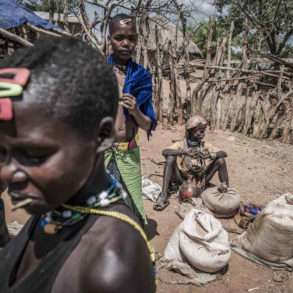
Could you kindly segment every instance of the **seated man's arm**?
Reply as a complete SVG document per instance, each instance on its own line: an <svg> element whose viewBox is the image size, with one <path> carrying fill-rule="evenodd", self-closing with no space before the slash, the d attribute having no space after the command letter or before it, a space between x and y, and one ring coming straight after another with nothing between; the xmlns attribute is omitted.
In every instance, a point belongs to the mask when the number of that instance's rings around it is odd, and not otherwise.
<svg viewBox="0 0 293 293"><path fill-rule="evenodd" d="M214 159L225 158L228 156L226 152L219 149L213 146L212 144L206 143L205 146L208 150L211 156L211 159L216 160Z"/></svg>
<svg viewBox="0 0 293 293"><path fill-rule="evenodd" d="M184 151L181 149L165 149L162 151L162 155L165 157L170 156L180 156L184 154Z"/></svg>
<svg viewBox="0 0 293 293"><path fill-rule="evenodd" d="M226 158L228 156L226 152L224 151L220 151L216 152L216 157L219 158Z"/></svg>

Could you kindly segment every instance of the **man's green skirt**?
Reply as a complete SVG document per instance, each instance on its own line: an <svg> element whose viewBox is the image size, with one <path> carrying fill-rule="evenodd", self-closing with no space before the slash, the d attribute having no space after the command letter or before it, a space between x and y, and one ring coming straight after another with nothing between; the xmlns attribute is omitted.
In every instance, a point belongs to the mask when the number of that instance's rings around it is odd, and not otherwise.
<svg viewBox="0 0 293 293"><path fill-rule="evenodd" d="M122 180L122 184L126 187L129 194L131 198L136 210L146 224L146 219L144 209L142 194L141 168L140 151L139 147L129 150L120 150L114 147L105 152L105 162L106 168L110 162L110 161L114 159Z"/></svg>

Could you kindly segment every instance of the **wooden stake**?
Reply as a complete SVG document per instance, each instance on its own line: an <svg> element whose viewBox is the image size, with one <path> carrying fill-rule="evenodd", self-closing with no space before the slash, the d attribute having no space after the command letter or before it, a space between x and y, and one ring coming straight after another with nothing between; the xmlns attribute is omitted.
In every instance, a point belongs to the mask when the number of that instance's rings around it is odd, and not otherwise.
<svg viewBox="0 0 293 293"><path fill-rule="evenodd" d="M212 23L213 22L211 17L209 18L208 29L208 36L206 46L206 51L207 49L206 55L206 59L205 66L203 74L203 80L205 80L208 76L208 66L210 65L211 61L211 46L213 30Z"/></svg>
<svg viewBox="0 0 293 293"><path fill-rule="evenodd" d="M227 67L231 67L231 49L232 39L234 27L234 21L232 21L230 27L229 37L228 42L228 54ZM226 75L228 79L232 76L230 76L230 71L228 70L227 69L227 73Z"/></svg>
<svg viewBox="0 0 293 293"><path fill-rule="evenodd" d="M20 44L26 47L32 47L33 45L32 43L20 37L15 34L8 31L4 29L0 28L0 35L1 35L6 38L12 41Z"/></svg>
<svg viewBox="0 0 293 293"><path fill-rule="evenodd" d="M42 29L30 24L27 24L28 27L32 30L36 32L41 33L43 34L52 36L57 37L61 37L61 35L54 32L53 32L46 30Z"/></svg>

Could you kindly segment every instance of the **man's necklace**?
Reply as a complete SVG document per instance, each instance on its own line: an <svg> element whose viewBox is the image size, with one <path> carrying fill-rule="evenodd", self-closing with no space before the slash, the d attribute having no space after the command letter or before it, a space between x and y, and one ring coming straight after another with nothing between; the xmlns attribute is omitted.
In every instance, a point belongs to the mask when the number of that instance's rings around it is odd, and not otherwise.
<svg viewBox="0 0 293 293"><path fill-rule="evenodd" d="M190 147L196 147L200 148L203 144L203 142L195 141L188 138L186 139L187 143L187 146Z"/></svg>
<svg viewBox="0 0 293 293"><path fill-rule="evenodd" d="M115 64L114 67L116 67L116 68L124 73L126 73L127 67L126 65Z"/></svg>
<svg viewBox="0 0 293 293"><path fill-rule="evenodd" d="M45 233L50 234L54 234L56 233L65 227L71 226L83 220L87 215L78 211L74 211L63 206L59 208L51 211L42 216L40 223L40 225L43 229ZM113 176L109 174L111 180L109 187L105 190L96 195L92 195L87 198L85 205L85 207L92 208L104 208L127 197L127 193L123 190L121 185Z"/></svg>

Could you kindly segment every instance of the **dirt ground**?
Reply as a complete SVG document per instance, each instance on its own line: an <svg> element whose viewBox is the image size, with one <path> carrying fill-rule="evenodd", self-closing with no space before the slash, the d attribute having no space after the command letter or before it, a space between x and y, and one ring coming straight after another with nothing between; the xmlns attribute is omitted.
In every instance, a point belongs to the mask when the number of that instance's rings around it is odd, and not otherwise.
<svg viewBox="0 0 293 293"><path fill-rule="evenodd" d="M286 192L293 192L293 146L270 141L263 141L247 138L238 134L219 131L208 131L206 140L228 153L228 165L230 173L230 180L231 186L237 189L240 193L243 201L249 201L259 204L264 204ZM158 282L158 293L190 293L194 292L203 293L241 293L245 292L268 293L293 293L293 274L288 274L288 280L281 282L274 281L272 270L253 263L233 253L227 273L220 279L202 288L191 286L182 286L166 284L174 279L173 273L164 273L161 277L162 281ZM159 126L149 142L143 134L141 137L141 145L143 174L160 184L162 179L163 166L155 164L163 161L161 151L173 142L182 138L185 130L181 127L166 129ZM163 212L154 212L151 202L145 201L146 212L149 219L149 236L156 251L162 254L170 236L181 221L175 212L179 202L173 197L169 206ZM15 220L23 223L27 216L22 212L10 213L10 201L5 197L7 208L7 218L9 223ZM237 234L230 234L231 239Z"/></svg>
<svg viewBox="0 0 293 293"><path fill-rule="evenodd" d="M218 148L225 150L228 154L228 166L230 174L230 185L240 192L242 200L260 204L264 204L286 192L293 192L293 146L281 144L277 142L256 140L237 134L218 130L208 132L206 140ZM241 293L245 292L268 293L293 293L293 274L288 274L289 279L284 282L274 282L272 269L255 264L237 255L233 252L228 271L222 278L202 288L191 286L172 285L165 283L174 280L174 273L164 273L161 277L162 281L158 283L158 293L189 293L193 292L204 293ZM160 176L163 172L163 167L154 163L162 162L161 150L182 137L185 129L181 128L162 129L160 125L149 142L142 135L142 158L143 174L160 184L162 179ZM145 201L146 210L150 224L150 234L154 248L162 254L170 236L180 222L179 217L174 213L179 203L174 197L169 206L163 212L157 212L153 210L151 202ZM230 234L231 239L238 235Z"/></svg>

